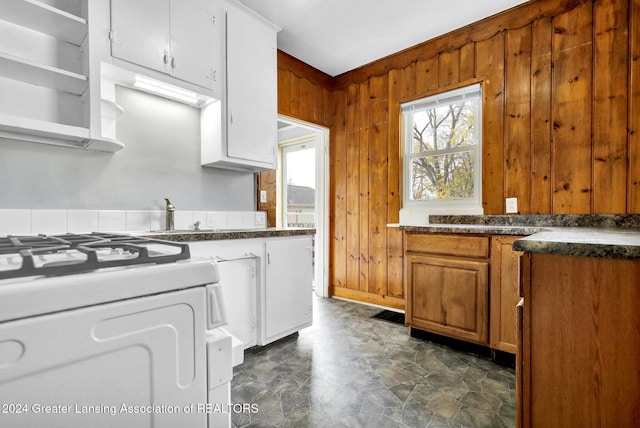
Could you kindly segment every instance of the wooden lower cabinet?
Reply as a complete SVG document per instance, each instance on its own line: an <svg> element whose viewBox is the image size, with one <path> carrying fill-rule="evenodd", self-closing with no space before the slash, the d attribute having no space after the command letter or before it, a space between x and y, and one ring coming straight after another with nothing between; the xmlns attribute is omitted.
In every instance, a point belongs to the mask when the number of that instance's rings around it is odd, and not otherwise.
<svg viewBox="0 0 640 428"><path fill-rule="evenodd" d="M514 354L516 353L516 307L520 299L518 288L520 273L520 265L522 253L512 251L512 245L515 240L522 238L521 236L496 236L491 236L490 281L490 338L489 343L491 348Z"/></svg>
<svg viewBox="0 0 640 428"><path fill-rule="evenodd" d="M521 427L625 427L638 426L640 415L640 312L637 307L640 300L640 261L541 254L531 254L530 274L524 276L523 287L524 308L520 336L522 352L518 359L523 372L517 376L518 422Z"/></svg>
<svg viewBox="0 0 640 428"><path fill-rule="evenodd" d="M405 278L407 286L407 305L405 310L407 325L420 329L454 338L484 345L488 344L488 286L489 282L488 237L476 237L449 235L423 235L407 236L406 247L409 251L405 254Z"/></svg>
<svg viewBox="0 0 640 428"><path fill-rule="evenodd" d="M518 288L522 253L512 251L512 243L522 236L493 236L414 233L405 233L405 273L407 304L405 309L407 325L420 329L475 343L489 346L495 350L516 354L516 306L520 299Z"/></svg>

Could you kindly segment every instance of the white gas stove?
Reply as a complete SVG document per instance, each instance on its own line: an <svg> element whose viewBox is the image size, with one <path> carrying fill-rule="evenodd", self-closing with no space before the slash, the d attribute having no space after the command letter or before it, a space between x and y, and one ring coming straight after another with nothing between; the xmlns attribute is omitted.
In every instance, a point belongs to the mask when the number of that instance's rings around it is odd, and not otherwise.
<svg viewBox="0 0 640 428"><path fill-rule="evenodd" d="M41 426L56 427L121 427L230 426L229 413L213 411L229 405L229 382L231 378L231 338L217 328L225 323L217 265L209 260L190 260L188 244L104 233L78 235L0 237L0 407L0 426L23 427Z"/></svg>

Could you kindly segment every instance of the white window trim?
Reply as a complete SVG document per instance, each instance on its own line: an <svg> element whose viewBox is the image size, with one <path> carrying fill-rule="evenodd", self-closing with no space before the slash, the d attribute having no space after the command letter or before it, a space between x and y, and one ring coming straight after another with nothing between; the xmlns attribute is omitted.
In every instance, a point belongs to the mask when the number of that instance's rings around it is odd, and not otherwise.
<svg viewBox="0 0 640 428"><path fill-rule="evenodd" d="M482 199L482 87L479 83L402 104L401 108L403 115L404 134L403 139L403 207L400 213L400 224L425 224L428 220L428 214L483 214ZM477 140L477 148L470 150L475 152L474 168L474 197L463 200L411 200L410 193L412 188L411 171L411 163L414 158L425 156L423 153L411 153L413 126L412 120L408 120L404 113L424 110L439 104L447 104L451 102L479 96L480 100L477 116L476 127L474 135ZM429 154L444 154L465 151L470 151L468 147L461 147L434 151Z"/></svg>

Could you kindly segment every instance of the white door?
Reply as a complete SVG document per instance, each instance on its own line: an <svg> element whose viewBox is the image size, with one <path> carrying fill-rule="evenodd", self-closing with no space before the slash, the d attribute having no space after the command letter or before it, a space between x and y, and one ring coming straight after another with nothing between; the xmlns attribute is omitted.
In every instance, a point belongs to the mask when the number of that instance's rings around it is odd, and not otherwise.
<svg viewBox="0 0 640 428"><path fill-rule="evenodd" d="M58 427L63 428L138 427L171 428L181 426L206 427L206 413L184 412L187 405L207 402L207 387L205 336L205 287L96 306L0 324L0 404L11 403L21 407L0 415L1 426L10 427ZM166 405L164 409L149 406Z"/></svg>
<svg viewBox="0 0 640 428"><path fill-rule="evenodd" d="M329 185L329 130L320 126L283 116L279 116L278 128L279 159L277 180L278 184L277 199L277 226L283 227L288 224L287 214L289 210L288 203L288 188L287 184L291 178L294 184L298 184L308 187L313 187L315 194L314 209L315 207L314 225L316 232L314 243L314 286L316 294L322 297L328 297L328 271L327 266L329 242L328 236L329 228L328 201ZM303 178L299 178L297 172L302 162L303 168ZM311 152L315 165L309 165ZM311 172L314 176L313 181L309 178ZM305 213L304 217L308 219L310 215ZM314 147L313 152L306 150Z"/></svg>
<svg viewBox="0 0 640 428"><path fill-rule="evenodd" d="M171 32L172 70L174 77L219 92L219 68L222 58L222 30L224 22L219 3L208 0L171 0Z"/></svg>
<svg viewBox="0 0 640 428"><path fill-rule="evenodd" d="M161 72L170 72L165 63L170 61L170 7L169 0L111 0L111 25L112 33L111 50L114 57Z"/></svg>
<svg viewBox="0 0 640 428"><path fill-rule="evenodd" d="M276 151L277 80L276 33L273 27L235 6L230 6L227 11L226 17L227 101L227 153L229 157L264 163L266 167L275 165Z"/></svg>
<svg viewBox="0 0 640 428"><path fill-rule="evenodd" d="M266 277L264 295L264 310L261 345L265 345L273 341L286 336L312 324L312 241L310 236L303 237L278 240L274 239L266 241Z"/></svg>
<svg viewBox="0 0 640 428"><path fill-rule="evenodd" d="M316 176L315 139L313 135L311 140L304 141L293 144L282 146L282 173L283 177L282 184L282 211L283 215L282 224L286 227L295 228L299 227L316 228L316 222L316 195Z"/></svg>

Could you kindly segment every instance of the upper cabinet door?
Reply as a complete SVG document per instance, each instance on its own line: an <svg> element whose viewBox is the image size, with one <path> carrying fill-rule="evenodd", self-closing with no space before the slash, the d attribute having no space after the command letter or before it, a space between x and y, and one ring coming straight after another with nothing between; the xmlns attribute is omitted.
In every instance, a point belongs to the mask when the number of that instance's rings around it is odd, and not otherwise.
<svg viewBox="0 0 640 428"><path fill-rule="evenodd" d="M112 56L161 72L168 72L167 66L170 60L170 0L111 0L111 19L112 39L111 46Z"/></svg>
<svg viewBox="0 0 640 428"><path fill-rule="evenodd" d="M277 77L276 30L273 26L251 12L230 3L227 12L227 43L226 47L227 73L227 156L275 166L277 111Z"/></svg>
<svg viewBox="0 0 640 428"><path fill-rule="evenodd" d="M221 78L219 69L222 58L221 52L222 46L222 39L223 17L220 16L221 10L219 2L210 0L171 0L171 64L173 76L180 79L209 89L213 89L216 94L220 93L220 87Z"/></svg>

